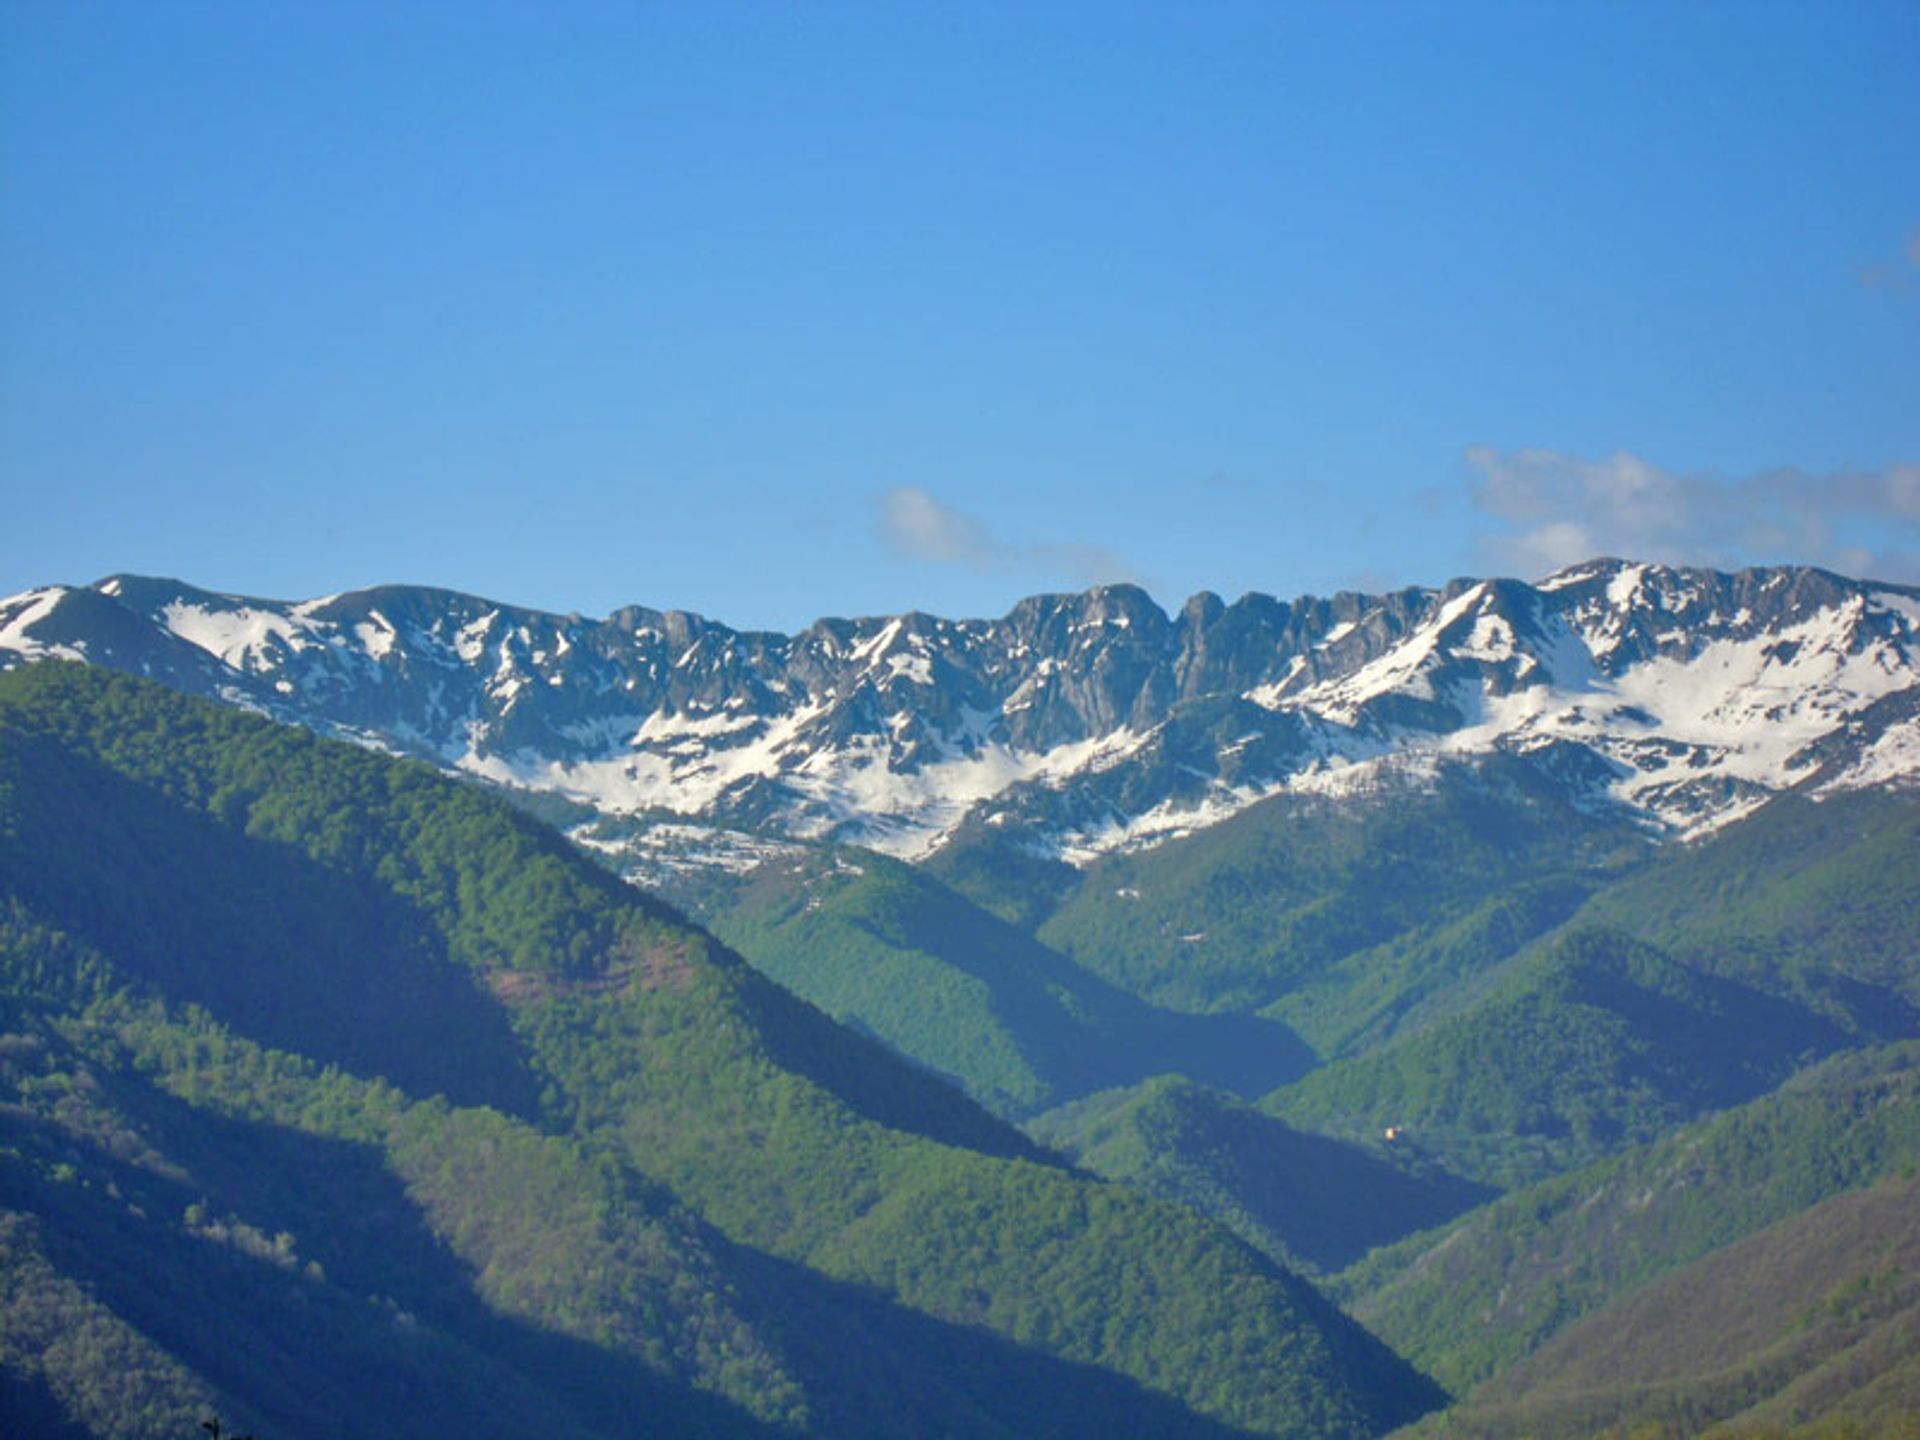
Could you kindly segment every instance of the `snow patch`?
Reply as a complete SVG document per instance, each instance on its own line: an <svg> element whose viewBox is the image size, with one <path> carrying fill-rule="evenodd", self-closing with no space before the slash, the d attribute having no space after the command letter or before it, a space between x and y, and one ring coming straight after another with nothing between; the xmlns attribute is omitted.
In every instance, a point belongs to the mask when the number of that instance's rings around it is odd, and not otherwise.
<svg viewBox="0 0 1920 1440"><path fill-rule="evenodd" d="M278 664L276 650L297 653L317 643L311 622L278 612L238 605L231 609L213 609L191 602L176 599L163 607L160 619L173 634L206 652L237 671L263 673Z"/></svg>
<svg viewBox="0 0 1920 1440"><path fill-rule="evenodd" d="M890 679L904 677L924 686L930 686L934 683L931 659L923 654L907 656L894 655L886 657L890 670Z"/></svg>
<svg viewBox="0 0 1920 1440"><path fill-rule="evenodd" d="M368 621L355 624L354 633L364 651L376 661L384 658L394 650L398 632L378 610L370 610Z"/></svg>
<svg viewBox="0 0 1920 1440"><path fill-rule="evenodd" d="M83 651L70 645L45 643L28 634L36 624L48 617L70 591L70 587L52 586L30 590L0 602L0 651L11 651L27 661L54 658L81 660L86 658Z"/></svg>
<svg viewBox="0 0 1920 1440"><path fill-rule="evenodd" d="M1902 782L1913 783L1920 774L1920 716L1889 727L1869 744L1857 762L1840 776L1820 787L1821 794L1865 788Z"/></svg>
<svg viewBox="0 0 1920 1440"><path fill-rule="evenodd" d="M1643 581L1650 567L1644 563L1622 567L1609 582L1606 593L1607 602L1617 610L1630 609L1640 598Z"/></svg>
<svg viewBox="0 0 1920 1440"><path fill-rule="evenodd" d="M494 620L498 618L499 612L495 609L462 626L455 633L453 648L460 660L470 665L477 661L485 651L487 643L486 638Z"/></svg>

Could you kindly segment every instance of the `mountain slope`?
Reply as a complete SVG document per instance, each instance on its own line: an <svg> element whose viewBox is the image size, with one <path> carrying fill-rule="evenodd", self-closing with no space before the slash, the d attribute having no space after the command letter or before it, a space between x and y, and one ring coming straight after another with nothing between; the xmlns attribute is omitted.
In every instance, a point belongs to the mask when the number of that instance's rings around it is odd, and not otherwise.
<svg viewBox="0 0 1920 1440"><path fill-rule="evenodd" d="M0 895L13 1100L1 1164L7 1209L32 1217L23 1263L39 1289L81 1294L148 1335L228 1412L285 1435L325 1433L322 1411L362 1400L406 1429L416 1374L466 1386L447 1414L478 1416L471 1433L504 1433L551 1397L559 1433L602 1434L615 1414L657 1414L671 1434L1070 1434L1095 1421L1148 1434L1376 1434L1432 1403L1433 1391L1307 1287L1187 1212L1067 1173L949 1089L794 1000L709 939L498 802L410 766L77 666L38 666L0 679ZM9 1395L58 1402L44 1351L20 1362ZM343 1379L365 1354L377 1378L358 1391ZM318 1054L303 1054L298 1015L311 1015ZM298 1336L332 1337L303 1362Z"/></svg>
<svg viewBox="0 0 1920 1440"><path fill-rule="evenodd" d="M1027 1131L1093 1173L1188 1206L1225 1223L1244 1239L1284 1263L1320 1271L1340 1269L1376 1246L1434 1225L1491 1197L1491 1192L1400 1154L1352 1145L1297 1131L1243 1103L1174 1074L1060 1107L1028 1122Z"/></svg>
<svg viewBox="0 0 1920 1440"><path fill-rule="evenodd" d="M1715 1423L1739 1428L1847 1419L1864 1426L1914 1419L1920 1406L1920 1182L1909 1175L1838 1196L1700 1259L1564 1331L1554 1341L1477 1392L1471 1403L1448 1414L1444 1434L1463 1437L1584 1436L1607 1427L1667 1425L1695 1432Z"/></svg>
<svg viewBox="0 0 1920 1440"><path fill-rule="evenodd" d="M1529 1181L1655 1136L1686 1119L1751 1098L1776 1086L1801 1067L1848 1042L1846 1034L1821 1017L1746 986L1693 972L1660 952L1615 931L1581 927L1562 934L1515 965L1476 1007L1368 1055L1323 1068L1262 1101L1264 1109L1296 1125L1354 1137L1399 1129L1462 1175L1502 1186Z"/></svg>
<svg viewBox="0 0 1920 1440"><path fill-rule="evenodd" d="M1266 1006L1260 1013L1290 1023L1330 1062L1374 1051L1401 1035L1423 1030L1470 1007L1494 984L1504 963L1573 917L1604 881L1598 875L1549 873L1515 882L1491 884L1484 899L1446 908L1438 917L1416 923L1377 945L1349 953Z"/></svg>
<svg viewBox="0 0 1920 1440"><path fill-rule="evenodd" d="M790 847L731 886L708 885L696 914L764 973L838 1018L850 1021L960 1084L992 1110L1016 1118L1097 1090L1174 1069L1246 1094L1260 1094L1305 1072L1314 1057L1283 1025L1253 1017L1199 1017L1154 1009L982 910L922 871L871 852L839 850L829 854Z"/></svg>
<svg viewBox="0 0 1920 1440"><path fill-rule="evenodd" d="M1115 983L1156 1002L1199 1011L1284 1009L1286 998L1375 947L1436 933L1486 904L1490 894L1552 878L1577 893L1635 863L1645 846L1635 831L1617 821L1587 815L1520 761L1495 758L1440 766L1425 791L1274 796L1205 831L1142 851L1102 858L1037 931L1039 938ZM1563 899L1528 928L1550 925L1567 905ZM1410 968L1424 975L1436 967L1424 962Z"/></svg>
<svg viewBox="0 0 1920 1440"><path fill-rule="evenodd" d="M1704 843L1667 851L1662 860L1594 899L1581 918L1624 928L1707 972L1753 984L1831 1015L1851 1029L1888 1036L1913 1032L1920 1015L1920 806L1907 789L1885 786L1814 801L1789 795Z"/></svg>
<svg viewBox="0 0 1920 1440"><path fill-rule="evenodd" d="M1817 803L1790 796L1700 841L1669 850L1602 888L1561 926L1447 994L1424 1004L1424 1022L1278 1090L1264 1104L1290 1122L1349 1136L1399 1126L1461 1173L1496 1183L1521 1183L1654 1137L1666 1125L1759 1095L1822 1054L1919 1035L1920 809L1911 792L1883 788L1836 795Z"/></svg>
<svg viewBox="0 0 1920 1440"><path fill-rule="evenodd" d="M1910 1043L1840 1055L1796 1077L1780 1090L1579 1171L1518 1190L1435 1231L1374 1254L1341 1277L1338 1285L1352 1310L1457 1393L1469 1391L1582 1317L1703 1255L1842 1193L1893 1175L1920 1158L1920 1045Z"/></svg>

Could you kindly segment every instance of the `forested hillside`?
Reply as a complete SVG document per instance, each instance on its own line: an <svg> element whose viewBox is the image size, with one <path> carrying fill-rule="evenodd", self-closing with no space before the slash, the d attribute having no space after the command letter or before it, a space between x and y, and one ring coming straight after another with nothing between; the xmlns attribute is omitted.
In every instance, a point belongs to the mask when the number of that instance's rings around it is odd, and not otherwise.
<svg viewBox="0 0 1920 1440"><path fill-rule="evenodd" d="M1300 1281L1190 1211L1069 1172L943 1084L787 995L716 943L507 807L430 772L94 670L42 665L0 679L0 875L4 880L6 1282L6 1405L84 1434L173 1434L203 1406L274 1437L453 1427L480 1435L611 1433L643 1414L672 1434L1376 1434L1434 1404L1438 1392Z"/></svg>
<svg viewBox="0 0 1920 1440"><path fill-rule="evenodd" d="M954 1081L990 1108L1015 1119L1097 1090L1173 1071L1249 1094L1260 1094L1302 1074L1315 1063L1311 1051L1282 1024L1252 1016L1199 1016L1154 1006L1096 975L972 903L924 871L875 853L836 847L827 853L792 846L734 885L707 884L698 913L714 932L775 980L834 1015L852 1021Z"/></svg>
<svg viewBox="0 0 1920 1440"><path fill-rule="evenodd" d="M1837 1196L1708 1255L1570 1328L1537 1353L1478 1389L1470 1403L1448 1414L1442 1434L1485 1440L1631 1426L1697 1433L1717 1425L1734 1434L1771 1426L1854 1424L1865 1435L1920 1421L1920 1229L1914 1223L1920 1192L1910 1164L1903 1176Z"/></svg>
<svg viewBox="0 0 1920 1440"><path fill-rule="evenodd" d="M1497 1194L1492 1188L1465 1181L1408 1147L1358 1144L1295 1129L1245 1103L1179 1075L1167 1075L1060 1107L1028 1122L1027 1131L1094 1173L1175 1200L1221 1220L1250 1242L1283 1262L1317 1272L1337 1270L1389 1241L1439 1223Z"/></svg>
<svg viewBox="0 0 1920 1440"><path fill-rule="evenodd" d="M1580 1171L1520 1189L1449 1224L1376 1253L1340 1276L1336 1289L1356 1312L1457 1393L1466 1391L1537 1348L1567 1326L1645 1284L1735 1241L1841 1194L1898 1174L1920 1160L1920 1045L1910 1043L1835 1056L1772 1093Z"/></svg>

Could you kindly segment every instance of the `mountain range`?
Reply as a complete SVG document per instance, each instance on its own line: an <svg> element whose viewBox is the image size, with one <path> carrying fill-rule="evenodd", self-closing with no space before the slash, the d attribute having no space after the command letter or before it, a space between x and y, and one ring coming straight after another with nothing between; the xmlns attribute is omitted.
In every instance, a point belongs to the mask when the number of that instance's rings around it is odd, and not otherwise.
<svg viewBox="0 0 1920 1440"><path fill-rule="evenodd" d="M121 575L84 587L51 586L0 601L0 664L54 655L86 660L504 783L566 796L604 815L695 823L623 841L635 850L737 863L758 853L721 831L847 842L918 860L991 826L1017 832L1022 848L1075 863L1211 825L1272 794L1330 794L1428 783L1439 768L1494 756L1516 757L1582 807L1615 810L1664 835L1702 835L1788 789L1826 791L1873 784L1920 769L1920 591L1797 567L1725 573L1607 560L1574 567L1533 585L1497 578L1330 599L1194 596L1171 617L1133 585L1025 599L999 620L948 620L920 614L818 622L797 635L736 631L693 614L628 607L599 620L542 613L456 593L395 585L293 603L211 593L173 581Z"/></svg>
<svg viewBox="0 0 1920 1440"><path fill-rule="evenodd" d="M1 603L0 846L6 859L0 1166L0 1398L54 1434L152 1433L76 1420L115 1355L169 1394L315 1434L343 1361L316 1358L297 1396L210 1362L154 1306L194 1294L265 1324L274 1278L318 1260L317 1303L345 1356L379 1351L357 1305L391 1302L425 1328L423 1371L379 1370L389 1404L450 1373L510 1430L550 1402L565 1434L615 1434L621 1405L643 1399L676 1434L1375 1434L1452 1398L1418 1433L1581 1437L1638 1424L1673 1440L1719 1425L1857 1423L1897 1437L1920 1386L1909 1327L1920 1029L1920 592L1801 568L1722 573L1600 560L1549 577L1299 600L1194 598L1171 617L1132 586L1025 600L1002 620L833 619L784 637L636 607L595 622L406 586L285 604L126 575ZM355 1207L377 1196L430 1265L381 1298ZM52 1315L99 1336L85 1363L47 1347ZM1240 1322L1207 1309L1207 1286L1252 1306ZM228 1271L185 1278L214 1236ZM234 1165L252 1144L280 1158L251 1177ZM325 1151L359 1179L327 1186Z"/></svg>

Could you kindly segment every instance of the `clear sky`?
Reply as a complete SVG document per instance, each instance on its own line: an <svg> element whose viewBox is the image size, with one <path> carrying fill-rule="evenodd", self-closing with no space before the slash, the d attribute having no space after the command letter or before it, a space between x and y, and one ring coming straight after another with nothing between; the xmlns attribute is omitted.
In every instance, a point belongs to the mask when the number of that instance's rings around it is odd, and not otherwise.
<svg viewBox="0 0 1920 1440"><path fill-rule="evenodd" d="M1789 558L1920 582L1920 4L1247 3L387 3L0 0L0 593L130 569L284 599L406 580L594 615L631 601L788 630L826 613L1000 614L1019 595L1130 577L1171 608L1195 590L1294 594L1547 570L1593 551L1731 564Z"/></svg>

